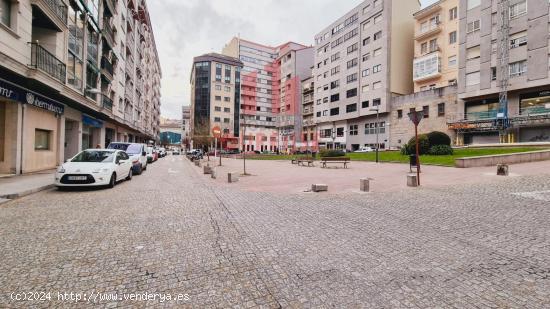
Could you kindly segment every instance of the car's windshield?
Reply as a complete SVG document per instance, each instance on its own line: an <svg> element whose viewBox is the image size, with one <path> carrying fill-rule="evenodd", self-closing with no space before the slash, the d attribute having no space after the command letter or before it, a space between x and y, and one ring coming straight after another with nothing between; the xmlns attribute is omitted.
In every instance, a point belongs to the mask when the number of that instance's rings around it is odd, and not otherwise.
<svg viewBox="0 0 550 309"><path fill-rule="evenodd" d="M130 144L126 150L127 154L131 155L136 154L140 154L142 152L141 149L142 148L141 145L135 144Z"/></svg>
<svg viewBox="0 0 550 309"><path fill-rule="evenodd" d="M85 150L80 153L74 157L71 161L72 162L81 162L102 163L108 163L113 161L115 153L110 151L92 150Z"/></svg>

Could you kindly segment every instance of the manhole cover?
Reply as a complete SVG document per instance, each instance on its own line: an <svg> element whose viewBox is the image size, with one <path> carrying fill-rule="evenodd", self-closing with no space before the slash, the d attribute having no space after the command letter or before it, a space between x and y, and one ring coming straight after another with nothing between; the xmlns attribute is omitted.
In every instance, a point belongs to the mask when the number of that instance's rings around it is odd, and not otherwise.
<svg viewBox="0 0 550 309"><path fill-rule="evenodd" d="M550 190L546 191L542 191L524 192L512 193L512 194L520 197L533 199L543 201L549 201L550 203Z"/></svg>

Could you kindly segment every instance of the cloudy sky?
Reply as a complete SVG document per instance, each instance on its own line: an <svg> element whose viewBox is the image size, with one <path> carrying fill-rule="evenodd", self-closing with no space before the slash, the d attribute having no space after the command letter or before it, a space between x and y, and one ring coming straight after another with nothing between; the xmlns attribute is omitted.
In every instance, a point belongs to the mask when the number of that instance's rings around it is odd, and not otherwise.
<svg viewBox="0 0 550 309"><path fill-rule="evenodd" d="M162 85L161 112L164 117L181 119L181 106L190 104L189 83L189 75L193 57L209 52L220 52L224 45L234 36L239 35L243 38L268 45L278 45L287 41L293 41L307 45L313 44L313 35L363 1L361 0L183 0L153 0L148 2L157 46L163 72ZM421 0L423 8L437 0ZM417 1L415 0L398 0L402 1Z"/></svg>

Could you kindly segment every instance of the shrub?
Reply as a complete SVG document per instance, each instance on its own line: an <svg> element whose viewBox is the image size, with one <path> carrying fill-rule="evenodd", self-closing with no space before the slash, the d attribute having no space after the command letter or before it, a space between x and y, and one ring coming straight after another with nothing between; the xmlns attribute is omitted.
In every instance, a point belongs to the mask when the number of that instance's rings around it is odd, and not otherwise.
<svg viewBox="0 0 550 309"><path fill-rule="evenodd" d="M427 134L430 146L443 145L451 146L451 138L446 134L442 132L438 131L434 131Z"/></svg>
<svg viewBox="0 0 550 309"><path fill-rule="evenodd" d="M345 154L343 151L339 150L330 150L324 149L319 152L319 153L321 157L338 157L345 156Z"/></svg>
<svg viewBox="0 0 550 309"><path fill-rule="evenodd" d="M453 149L451 146L447 145L436 145L431 147L429 153L432 155L437 155L435 156L444 155L452 155L453 153Z"/></svg>
<svg viewBox="0 0 550 309"><path fill-rule="evenodd" d="M418 134L419 144L419 153L420 155L429 154L430 148L430 144L428 138L426 134L420 134L419 136ZM415 137L412 137L409 141L406 146L406 153L409 154L415 154L416 152L416 142Z"/></svg>

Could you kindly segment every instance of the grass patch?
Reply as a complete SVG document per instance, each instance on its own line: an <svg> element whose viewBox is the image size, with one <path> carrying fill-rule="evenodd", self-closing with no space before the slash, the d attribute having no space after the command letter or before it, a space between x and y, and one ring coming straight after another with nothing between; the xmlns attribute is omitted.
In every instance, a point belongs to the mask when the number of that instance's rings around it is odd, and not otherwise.
<svg viewBox="0 0 550 309"><path fill-rule="evenodd" d="M455 149L453 155L440 156L424 155L420 157L421 164L433 165L454 166L454 162L456 158L470 157L492 155L516 153L527 152L531 151L544 150L549 148L531 147L514 147L506 148L501 147L497 148L471 148ZM378 153L380 162L394 162L409 163L409 157L403 155L398 151L382 151ZM247 159L256 160L290 160L298 156L305 156L303 155L254 155L248 156L247 154ZM345 155L350 157L352 161L376 161L376 154L372 152L370 153L349 153Z"/></svg>

